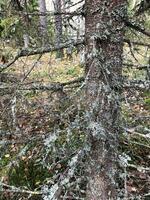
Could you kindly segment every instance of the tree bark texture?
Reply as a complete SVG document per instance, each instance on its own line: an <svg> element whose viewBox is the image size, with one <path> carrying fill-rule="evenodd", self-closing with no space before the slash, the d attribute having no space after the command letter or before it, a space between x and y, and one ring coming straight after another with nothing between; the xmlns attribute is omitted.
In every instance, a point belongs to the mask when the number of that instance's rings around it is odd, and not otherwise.
<svg viewBox="0 0 150 200"><path fill-rule="evenodd" d="M47 27L47 23L46 8L46 4L45 0L38 0L39 10L40 13L44 15L40 15L40 34L42 38L42 44L43 46L47 46L48 44L48 37L47 30L48 32Z"/></svg>
<svg viewBox="0 0 150 200"><path fill-rule="evenodd" d="M55 43L56 45L60 45L61 44L63 40L63 35L62 37L63 33L62 19L62 15L55 15ZM61 13L62 7L61 8L62 4L61 0L55 0L54 5L54 9L56 13ZM56 58L62 58L63 56L63 49L62 49L58 51L57 50Z"/></svg>
<svg viewBox="0 0 150 200"><path fill-rule="evenodd" d="M119 199L118 194L119 187L118 182L118 136L120 132L120 96L122 88L122 57L123 47L124 25L120 17L126 15L126 0L85 0L85 31L86 53L86 68L85 72L86 78L86 92L87 110L88 128L87 132L88 136L88 148L89 150L87 168L88 177L87 196L87 200L115 200Z"/></svg>

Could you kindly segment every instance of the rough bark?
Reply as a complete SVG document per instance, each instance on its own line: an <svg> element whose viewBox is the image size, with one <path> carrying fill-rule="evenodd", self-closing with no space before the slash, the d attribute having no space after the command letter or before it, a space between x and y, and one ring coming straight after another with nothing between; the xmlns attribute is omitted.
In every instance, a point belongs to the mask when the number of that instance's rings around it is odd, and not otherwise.
<svg viewBox="0 0 150 200"><path fill-rule="evenodd" d="M62 15L56 15L55 18L55 44L58 45L62 44L63 39L62 34ZM54 7L56 13L61 13L61 8L62 10L61 6L62 4L61 0L55 0ZM58 51L57 50L56 58L62 58L63 56L63 49L62 49Z"/></svg>
<svg viewBox="0 0 150 200"><path fill-rule="evenodd" d="M39 8L39 12L44 15L40 15L40 31L42 38L42 44L43 46L47 46L48 45L48 41L47 28L47 23L46 8L46 4L45 0L38 0Z"/></svg>
<svg viewBox="0 0 150 200"><path fill-rule="evenodd" d="M88 175L87 200L118 200L118 192L119 186L117 181L118 175L118 135L120 132L119 126L120 122L120 104L119 99L122 88L122 57L123 47L124 25L120 17L125 15L126 11L126 0L109 0L105 1L101 0L85 0L85 9L86 13L85 18L85 31L86 53L86 90L87 112L87 117L89 126L87 131L88 137L89 152L88 157L87 171Z"/></svg>

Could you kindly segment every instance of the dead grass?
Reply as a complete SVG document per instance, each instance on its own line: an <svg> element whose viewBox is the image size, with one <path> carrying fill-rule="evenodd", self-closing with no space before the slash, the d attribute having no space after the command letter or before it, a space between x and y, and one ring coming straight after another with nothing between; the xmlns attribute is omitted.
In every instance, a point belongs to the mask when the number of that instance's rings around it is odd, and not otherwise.
<svg viewBox="0 0 150 200"><path fill-rule="evenodd" d="M25 58L21 58L8 70L10 71L16 75L18 74L19 76L23 78L29 71L30 73L27 79L28 80L40 81L47 82L51 82L49 81L56 82L63 82L71 80L79 77L83 75L83 68L81 68L79 58L78 56L74 55L72 60L67 60L69 59L65 58L62 60L55 59L55 54L53 53L54 54L47 53L49 54L44 54L39 60L39 56L32 56Z"/></svg>

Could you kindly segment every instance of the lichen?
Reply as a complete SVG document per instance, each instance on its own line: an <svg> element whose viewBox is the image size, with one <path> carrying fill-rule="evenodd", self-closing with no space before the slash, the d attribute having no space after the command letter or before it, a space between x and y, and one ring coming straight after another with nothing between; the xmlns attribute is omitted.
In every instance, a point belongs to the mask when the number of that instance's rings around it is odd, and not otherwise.
<svg viewBox="0 0 150 200"><path fill-rule="evenodd" d="M106 140L106 130L105 129L100 122L90 121L89 125L88 129L89 127L90 133L94 138L95 138L103 140Z"/></svg>

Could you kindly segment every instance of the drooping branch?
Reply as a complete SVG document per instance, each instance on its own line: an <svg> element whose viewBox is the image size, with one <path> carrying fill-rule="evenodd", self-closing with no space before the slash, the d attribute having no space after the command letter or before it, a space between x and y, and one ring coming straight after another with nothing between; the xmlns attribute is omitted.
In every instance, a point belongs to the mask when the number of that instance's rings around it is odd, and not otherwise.
<svg viewBox="0 0 150 200"><path fill-rule="evenodd" d="M85 42L84 40L78 40L80 41L76 41L72 43L66 43L58 46L45 48L28 49L23 49L19 51L18 52L16 56L15 56L13 60L6 64L2 65L0 65L0 73L7 69L8 68L13 64L21 57L30 56L34 55L43 54L51 52L57 51L61 49L67 48L69 45L76 46L82 45L86 43ZM150 47L150 44L141 42L133 41L128 40L130 39L124 39L124 42L127 43L131 43L135 45L145 46ZM148 66L144 66L145 69Z"/></svg>
<svg viewBox="0 0 150 200"><path fill-rule="evenodd" d="M29 90L46 91L51 91L56 92L62 90L63 90L68 86L72 85L72 87L76 87L76 83L78 88L82 82L83 83L85 80L84 76L79 78L75 79L76 80L60 83L61 82L47 83L46 84L40 83L22 84L14 84L10 86L9 84L5 84L5 83L0 85L0 89L8 91L21 90ZM150 81L140 80L124 80L123 85L123 89L127 90L130 89L134 89L147 91L150 90ZM86 82L88 80L87 78Z"/></svg>
<svg viewBox="0 0 150 200"><path fill-rule="evenodd" d="M144 90L149 91L150 89L150 81L140 80L128 80L124 81L124 87L123 85L124 89L132 89L133 88L139 90Z"/></svg>
<svg viewBox="0 0 150 200"><path fill-rule="evenodd" d="M150 37L150 32L145 29L145 28L140 26L134 22L132 22L124 18L121 20L123 20L126 26L135 30L149 37Z"/></svg>
<svg viewBox="0 0 150 200"><path fill-rule="evenodd" d="M42 12L36 12L38 11L30 12L20 11L18 12L17 10L17 13L13 13L13 15L17 15L17 17L19 13L19 15L30 16L50 16L52 17L57 15L70 16L82 16L80 15L84 16L84 12L80 10L81 11L76 10L78 11L74 11L70 12L71 11L65 12L58 12L48 11L44 13ZM4 14L7 12L5 11L1 11L2 14ZM70 8L69 6L68 8Z"/></svg>
<svg viewBox="0 0 150 200"><path fill-rule="evenodd" d="M129 44L129 43L134 45L145 46L149 47L150 49L150 44L148 43L141 42L137 41L132 41L128 39L124 39L124 42Z"/></svg>
<svg viewBox="0 0 150 200"><path fill-rule="evenodd" d="M30 90L47 91L54 91L52 92L62 91L65 87L66 86L72 85L79 84L84 81L84 77L79 77L81 78L75 79L75 80L62 83L58 82L44 84L42 83L37 83L25 84L19 83L21 84L16 83L18 84L12 84L12 82L10 87L10 84L6 84L4 83L0 85L0 89L4 92L2 93L11 93L15 90Z"/></svg>
<svg viewBox="0 0 150 200"><path fill-rule="evenodd" d="M37 191L32 191L19 188L18 188L14 186L13 186L0 182L0 187L1 185L2 189L0 189L0 192L4 192L15 193L21 193L33 195L41 195L45 192Z"/></svg>
<svg viewBox="0 0 150 200"><path fill-rule="evenodd" d="M80 0L80 1L75 2L77 3L72 3L71 5L67 6L66 5L66 9L69 9L75 6L84 2L84 0Z"/></svg>
<svg viewBox="0 0 150 200"><path fill-rule="evenodd" d="M20 55L20 51L19 51L12 61L11 61L8 63L4 65L1 65L0 68L0 73L4 70L6 69L16 62L21 56Z"/></svg>
<svg viewBox="0 0 150 200"><path fill-rule="evenodd" d="M145 69L146 71L149 67L149 65L142 65L130 63L123 63L124 66L130 67L133 68L131 67L141 70Z"/></svg>
<svg viewBox="0 0 150 200"><path fill-rule="evenodd" d="M83 41L74 41L76 42L71 42L59 45L60 46L49 47L45 47L34 49L24 49L20 50L12 61L5 65L1 65L0 68L0 73L5 70L13 64L21 57L30 56L34 55L43 54L51 52L57 51L61 49L67 48L69 45L76 46L83 44Z"/></svg>
<svg viewBox="0 0 150 200"><path fill-rule="evenodd" d="M150 9L150 1L148 0L142 0L139 4L139 6L137 7L139 7L135 14L137 16L142 14Z"/></svg>
<svg viewBox="0 0 150 200"><path fill-rule="evenodd" d="M58 50L66 48L70 45L77 46L83 44L83 41L79 41L75 42L62 44L58 46L45 48L38 48L34 50L26 49L21 50L20 55L20 57L29 56L40 54L48 53L51 52L58 51Z"/></svg>

